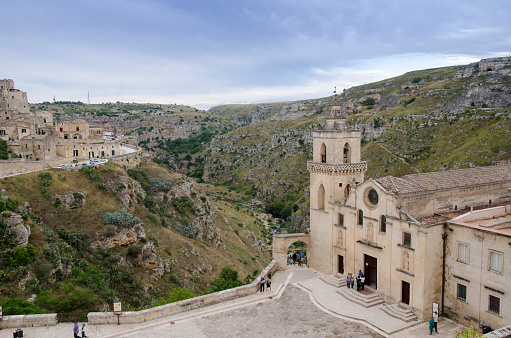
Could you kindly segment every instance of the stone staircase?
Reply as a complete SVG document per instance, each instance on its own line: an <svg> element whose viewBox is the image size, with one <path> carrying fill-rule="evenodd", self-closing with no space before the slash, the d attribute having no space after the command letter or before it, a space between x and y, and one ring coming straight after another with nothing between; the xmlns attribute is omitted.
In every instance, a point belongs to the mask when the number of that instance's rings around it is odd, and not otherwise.
<svg viewBox="0 0 511 338"><path fill-rule="evenodd" d="M383 299L379 296L377 292L366 286L364 290L357 292L356 289L348 288L340 288L340 290L336 292L348 300L353 302L366 308L376 306L384 303Z"/></svg>
<svg viewBox="0 0 511 338"><path fill-rule="evenodd" d="M326 276L319 278L325 283L338 288L345 286L346 286L346 278L343 274L335 273L337 274L328 275L324 275Z"/></svg>
<svg viewBox="0 0 511 338"><path fill-rule="evenodd" d="M407 323L410 322L417 320L417 318L411 310L411 309L404 304L386 304L386 306L382 307L381 310L385 312L387 314L393 317L401 320Z"/></svg>

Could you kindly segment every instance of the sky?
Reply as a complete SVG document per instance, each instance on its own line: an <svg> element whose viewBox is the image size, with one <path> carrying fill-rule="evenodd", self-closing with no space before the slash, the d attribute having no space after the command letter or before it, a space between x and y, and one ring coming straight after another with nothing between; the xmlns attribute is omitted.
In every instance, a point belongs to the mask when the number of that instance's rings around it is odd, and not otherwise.
<svg viewBox="0 0 511 338"><path fill-rule="evenodd" d="M483 58L511 55L511 0L350 0L187 0L183 1L153 0L17 0L2 2L0 13L3 42L0 55L0 77L13 79L17 88L26 92L31 103L53 100L87 102L89 93L91 103L116 102L183 104L205 109L220 104L270 102L317 98L331 95L334 85L339 90L399 75L408 71L471 63Z"/></svg>

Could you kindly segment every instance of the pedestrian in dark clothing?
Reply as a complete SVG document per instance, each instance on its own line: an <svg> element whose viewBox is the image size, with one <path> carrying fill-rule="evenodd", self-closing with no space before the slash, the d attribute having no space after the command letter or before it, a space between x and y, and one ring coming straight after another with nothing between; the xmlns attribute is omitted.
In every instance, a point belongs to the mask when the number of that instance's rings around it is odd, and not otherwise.
<svg viewBox="0 0 511 338"><path fill-rule="evenodd" d="M356 284L357 292L359 292L361 288L361 284L360 277L357 277L356 280Z"/></svg>
<svg viewBox="0 0 511 338"><path fill-rule="evenodd" d="M74 338L79 338L78 333L79 335L79 327L77 323L78 322L74 322L73 332L74 336Z"/></svg>
<svg viewBox="0 0 511 338"><path fill-rule="evenodd" d="M261 277L260 282L260 292L263 292L264 291L265 281L264 277Z"/></svg>
<svg viewBox="0 0 511 338"><path fill-rule="evenodd" d="M269 276L268 277L268 278L266 282L266 286L268 292L269 291L271 290L271 280Z"/></svg>
<svg viewBox="0 0 511 338"><path fill-rule="evenodd" d="M297 256L296 253L293 253L292 257L293 259L293 265L297 264L296 263Z"/></svg>
<svg viewBox="0 0 511 338"><path fill-rule="evenodd" d="M269 277L267 278L271 280L272 274L272 273L271 271L267 273L269 274L267 276Z"/></svg>
<svg viewBox="0 0 511 338"><path fill-rule="evenodd" d="M360 278L361 290L364 290L365 278L366 277L362 275Z"/></svg>

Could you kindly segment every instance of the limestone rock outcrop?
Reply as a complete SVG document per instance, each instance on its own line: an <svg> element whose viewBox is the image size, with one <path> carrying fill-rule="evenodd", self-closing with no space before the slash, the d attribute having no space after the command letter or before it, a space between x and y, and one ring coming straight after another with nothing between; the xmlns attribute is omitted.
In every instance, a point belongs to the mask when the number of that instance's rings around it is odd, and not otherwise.
<svg viewBox="0 0 511 338"><path fill-rule="evenodd" d="M93 249L97 248L101 248L106 249L115 247L116 245L125 246L135 244L142 239L147 237L142 223L131 226L131 228L122 228L116 232L114 236L107 238L103 240L94 242L90 245Z"/></svg>
<svg viewBox="0 0 511 338"><path fill-rule="evenodd" d="M16 234L16 243L17 243L15 247L25 247L28 243L29 238L31 234L31 229L29 225L24 223L22 217L19 215L11 215L6 221L7 225L15 230Z"/></svg>

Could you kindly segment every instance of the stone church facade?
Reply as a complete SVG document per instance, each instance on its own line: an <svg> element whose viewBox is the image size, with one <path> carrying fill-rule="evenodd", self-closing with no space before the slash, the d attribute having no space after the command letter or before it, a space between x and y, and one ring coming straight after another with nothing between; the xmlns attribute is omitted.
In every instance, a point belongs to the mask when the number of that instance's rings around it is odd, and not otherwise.
<svg viewBox="0 0 511 338"><path fill-rule="evenodd" d="M398 303L411 309L419 319L426 320L431 316L433 303L437 303L440 310L463 323L477 326L485 324L495 328L510 324L511 284L503 281L511 279L511 207L505 205L511 201L511 165L505 165L457 170L365 180L364 176L368 163L361 160L361 145L362 131L346 125L346 117L336 96L323 130L313 131L313 159L306 164L310 174L310 234L300 237L307 245L310 267L326 274L358 274L360 269L365 275L367 284L388 303ZM505 221L479 229L456 219L462 215L473 215L475 209L490 210L496 207L500 208L501 216ZM288 240L283 248L284 238L274 238L274 256L278 261ZM465 261L459 266L458 252L459 242ZM467 255L474 256L467 265Z"/></svg>

